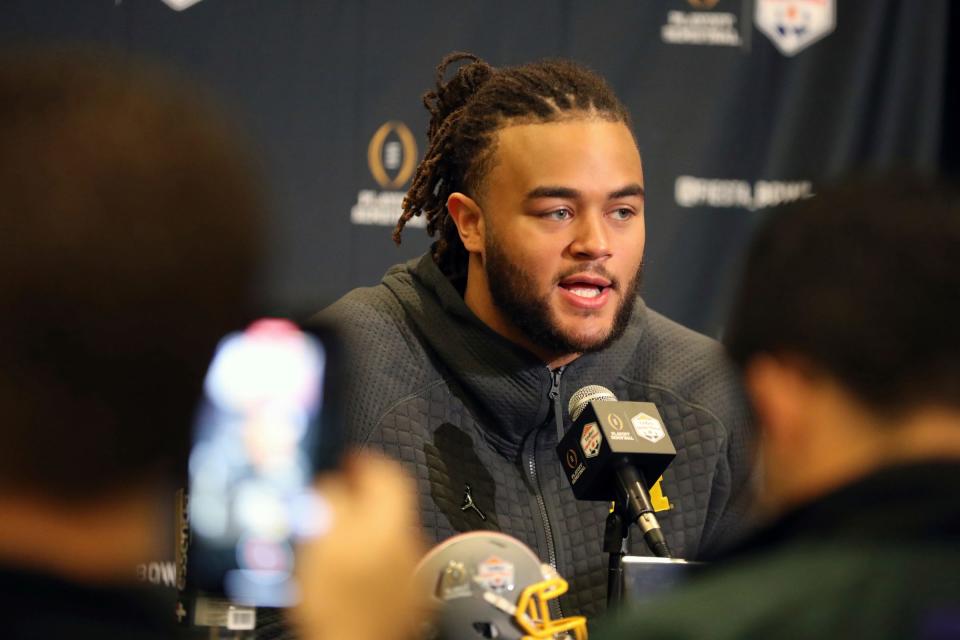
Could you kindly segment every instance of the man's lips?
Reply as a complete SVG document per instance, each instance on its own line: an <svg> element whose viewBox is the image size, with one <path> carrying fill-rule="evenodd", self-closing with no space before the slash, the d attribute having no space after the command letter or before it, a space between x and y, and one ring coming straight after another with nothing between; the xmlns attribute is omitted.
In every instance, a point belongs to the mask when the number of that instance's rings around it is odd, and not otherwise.
<svg viewBox="0 0 960 640"><path fill-rule="evenodd" d="M596 274L582 273L563 278L558 284L561 294L565 300L576 308L593 310L601 308L607 301L610 295L610 291L613 287L610 280Z"/></svg>
<svg viewBox="0 0 960 640"><path fill-rule="evenodd" d="M611 281L604 277L596 274L588 273L581 273L568 276L560 280L559 285L565 288L572 288L577 285L586 286L592 286L600 288L611 287Z"/></svg>

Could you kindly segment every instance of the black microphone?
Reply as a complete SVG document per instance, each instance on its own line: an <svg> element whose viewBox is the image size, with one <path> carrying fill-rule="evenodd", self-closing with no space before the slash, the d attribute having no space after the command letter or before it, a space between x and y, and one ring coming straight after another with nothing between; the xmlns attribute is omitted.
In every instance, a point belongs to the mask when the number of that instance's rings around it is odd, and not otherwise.
<svg viewBox="0 0 960 640"><path fill-rule="evenodd" d="M576 497L583 500L614 501L623 506L627 518L639 526L650 549L659 557L672 557L653 509L648 488L653 485L677 454L655 404L646 402L620 402L605 386L589 385L580 389L571 397L568 408L573 424L556 448Z"/></svg>

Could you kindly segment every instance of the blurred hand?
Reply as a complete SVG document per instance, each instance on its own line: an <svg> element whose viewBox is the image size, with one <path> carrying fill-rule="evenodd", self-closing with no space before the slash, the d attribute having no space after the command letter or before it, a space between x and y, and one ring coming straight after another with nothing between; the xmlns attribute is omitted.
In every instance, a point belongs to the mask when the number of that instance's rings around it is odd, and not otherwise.
<svg viewBox="0 0 960 640"><path fill-rule="evenodd" d="M409 640L420 629L425 609L421 590L412 588L412 571L424 552L420 533L413 485L395 462L371 453L356 453L346 458L342 472L329 473L318 481L317 487L332 510L332 524L329 531L302 545L298 552L299 579L303 598L292 614L304 640Z"/></svg>

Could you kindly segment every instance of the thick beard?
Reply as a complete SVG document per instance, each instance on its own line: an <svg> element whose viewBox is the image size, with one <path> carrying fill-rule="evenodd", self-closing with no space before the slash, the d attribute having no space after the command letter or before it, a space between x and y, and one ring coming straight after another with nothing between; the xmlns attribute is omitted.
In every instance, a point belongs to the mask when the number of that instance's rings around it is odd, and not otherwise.
<svg viewBox="0 0 960 640"><path fill-rule="evenodd" d="M579 267L571 273L558 274L555 278L554 285L573 273L592 272L611 280L611 286L623 294L611 328L607 335L601 338L585 339L563 332L554 320L549 306L548 295L537 296L535 279L527 272L512 262L502 250L497 242L491 238L486 247L485 271L492 299L499 310L532 344L555 356L593 352L605 349L622 336L629 323L642 279L643 263L625 287L601 267Z"/></svg>

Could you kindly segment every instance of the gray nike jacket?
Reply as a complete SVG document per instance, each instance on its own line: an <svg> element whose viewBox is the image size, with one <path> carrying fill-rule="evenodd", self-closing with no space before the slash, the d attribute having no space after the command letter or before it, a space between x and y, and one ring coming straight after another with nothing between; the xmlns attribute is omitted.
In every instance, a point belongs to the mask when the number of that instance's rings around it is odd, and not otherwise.
<svg viewBox="0 0 960 640"><path fill-rule="evenodd" d="M500 530L523 541L570 582L570 591L559 601L563 614L597 615L605 608L607 563L601 544L609 504L576 501L555 452L559 434L572 426L565 405L576 389L588 384L605 385L621 400L653 401L660 411L678 453L660 483L670 508L657 515L675 557L694 558L739 534L749 467L749 416L738 381L719 344L658 315L638 300L627 330L610 348L581 356L559 372L551 372L542 361L493 332L468 309L461 295L427 255L390 269L379 286L353 290L318 316L336 327L344 339L348 358L346 420L349 441L382 451L401 462L416 480L419 491L422 523L428 537L438 542L459 532L480 529ZM634 533L630 541L632 554L649 555L641 536ZM474 506L466 505L468 490Z"/></svg>

